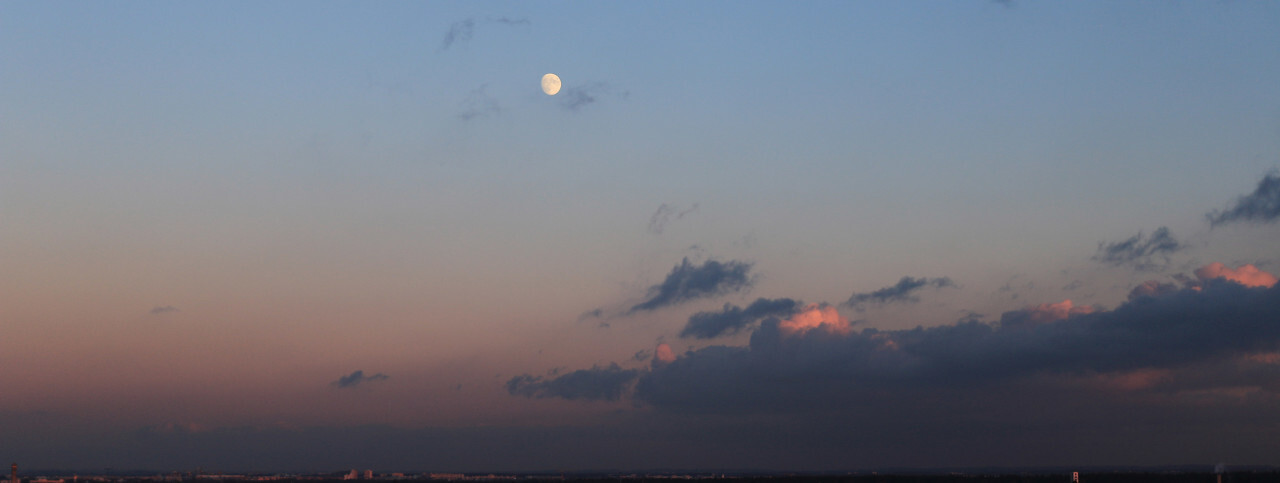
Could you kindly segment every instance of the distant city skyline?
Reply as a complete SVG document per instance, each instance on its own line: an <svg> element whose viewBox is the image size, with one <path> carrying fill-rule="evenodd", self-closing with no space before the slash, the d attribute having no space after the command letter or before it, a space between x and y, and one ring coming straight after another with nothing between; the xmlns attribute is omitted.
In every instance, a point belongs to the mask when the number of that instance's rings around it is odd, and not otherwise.
<svg viewBox="0 0 1280 483"><path fill-rule="evenodd" d="M1151 466L1186 464L1280 465L1280 287L1280 4L1269 2L1010 2L405 2L0 2L0 456L29 468L340 472L363 470L461 472L731 469L816 472L884 468Z"/></svg>

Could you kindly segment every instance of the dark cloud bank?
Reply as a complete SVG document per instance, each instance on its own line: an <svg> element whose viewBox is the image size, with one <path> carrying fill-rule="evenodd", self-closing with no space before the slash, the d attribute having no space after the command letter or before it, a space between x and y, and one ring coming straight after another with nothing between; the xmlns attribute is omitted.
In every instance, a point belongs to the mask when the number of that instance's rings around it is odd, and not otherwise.
<svg viewBox="0 0 1280 483"><path fill-rule="evenodd" d="M576 371L552 380L511 379L508 388L511 395L587 399L586 393L628 398L660 415L757 422L762 433L785 427L835 448L856 447L889 461L973 464L1049 464L1072 461L1140 463L1156 454L1165 459L1147 463L1213 459L1224 443L1243 453L1269 459L1259 448L1279 446L1256 425L1280 425L1280 416L1272 409L1280 400L1280 288L1252 288L1219 278L1177 284L1150 282L1152 290L1135 290L1129 301L1110 311L1055 303L1007 312L991 323L970 318L950 325L902 330L841 331L816 329L794 334L782 330L778 319L796 308L793 301L760 299L745 309L727 304L723 311L694 314L684 331L685 336L708 337L747 327L762 317L747 346L712 346L687 352L670 362L632 371L613 366ZM909 455L933 449L948 453L937 458Z"/></svg>

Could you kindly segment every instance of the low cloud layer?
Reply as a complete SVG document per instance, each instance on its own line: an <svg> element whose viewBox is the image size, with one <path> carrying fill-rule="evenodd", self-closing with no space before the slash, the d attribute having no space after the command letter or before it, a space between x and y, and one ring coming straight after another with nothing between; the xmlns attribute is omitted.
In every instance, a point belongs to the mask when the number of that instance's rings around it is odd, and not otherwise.
<svg viewBox="0 0 1280 483"><path fill-rule="evenodd" d="M932 278L914 278L905 276L895 284L870 292L852 294L842 305L862 311L868 304L883 304L895 302L904 303L912 303L918 301L917 293L922 289L929 287L941 288L948 287L956 287L955 283L948 277Z"/></svg>
<svg viewBox="0 0 1280 483"><path fill-rule="evenodd" d="M390 377L381 373L377 373L372 375L366 376L362 370L357 370L349 374L341 377L337 380L332 382L331 385L340 388L352 388L365 383L384 381Z"/></svg>
<svg viewBox="0 0 1280 483"><path fill-rule="evenodd" d="M676 413L750 414L754 413L803 414L832 411L848 417L847 408L880 409L893 412L940 411L962 419L1005 410L1032 418L1039 416L1022 405L1038 398L1026 395L1027 388L1089 404L1146 404L1147 396L1158 392L1161 405L1230 403L1245 398L1280 402L1280 301L1280 288L1266 272L1244 267L1229 269L1212 264L1197 272L1194 283L1137 297L1110 311L1066 301L1030 306L1005 313L995 322L968 319L948 325L901 330L855 329L830 306L813 304L785 319L764 320L752 333L747 346L712 346L689 352L647 369L595 368L550 380L514 378L508 385L512 394L548 397L589 394L611 400L629 394L636 402ZM953 406L950 397L975 404ZM567 389L590 385L590 391ZM1272 285L1250 285L1268 279ZM1236 281L1244 273L1248 282Z"/></svg>
<svg viewBox="0 0 1280 483"><path fill-rule="evenodd" d="M774 317L786 317L792 314L799 306L799 302L788 298L773 299L759 298L744 309L735 305L726 303L721 311L715 312L700 312L693 314L680 334L682 338L692 337L702 339L714 338L726 334L733 334L764 319Z"/></svg>
<svg viewBox="0 0 1280 483"><path fill-rule="evenodd" d="M1224 210L1212 212L1206 215L1211 225L1215 227L1219 225L1237 222L1268 223L1276 221L1280 216L1280 175L1274 174L1268 174L1259 183L1257 187L1252 193L1239 197L1234 204Z"/></svg>
<svg viewBox="0 0 1280 483"><path fill-rule="evenodd" d="M1115 266L1126 265L1132 265L1140 269L1154 269L1164 264L1154 262L1156 258L1161 258L1164 263L1168 263L1168 256L1186 247L1177 241L1163 225L1153 232L1150 237L1144 238L1142 232L1121 242L1099 242L1097 251L1092 260Z"/></svg>
<svg viewBox="0 0 1280 483"><path fill-rule="evenodd" d="M699 265L691 264L686 257L679 265L675 266L662 283L649 287L647 299L631 307L629 313L654 310L692 300L717 296L750 288L754 283L750 275L752 264L738 261L721 262L714 260L709 260Z"/></svg>

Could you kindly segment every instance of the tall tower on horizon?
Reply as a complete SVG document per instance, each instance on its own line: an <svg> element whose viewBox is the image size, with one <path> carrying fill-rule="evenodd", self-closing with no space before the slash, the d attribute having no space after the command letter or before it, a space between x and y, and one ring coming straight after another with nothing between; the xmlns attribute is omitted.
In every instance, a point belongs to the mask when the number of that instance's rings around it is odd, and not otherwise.
<svg viewBox="0 0 1280 483"><path fill-rule="evenodd" d="M11 466L11 472L10 483L19 483L18 472L18 466L15 461Z"/></svg>

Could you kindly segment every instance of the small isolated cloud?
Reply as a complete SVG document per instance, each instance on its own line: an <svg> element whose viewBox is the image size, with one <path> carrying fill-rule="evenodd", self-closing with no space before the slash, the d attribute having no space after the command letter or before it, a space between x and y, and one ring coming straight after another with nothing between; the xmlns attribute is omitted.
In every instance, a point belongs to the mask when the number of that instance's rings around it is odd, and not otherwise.
<svg viewBox="0 0 1280 483"><path fill-rule="evenodd" d="M1265 176L1252 193L1239 197L1235 203L1225 210L1212 212L1206 215L1212 227L1228 223L1240 221L1256 223L1268 223L1276 221L1280 216L1280 175L1272 173Z"/></svg>
<svg viewBox="0 0 1280 483"><path fill-rule="evenodd" d="M487 85L483 85L471 91L466 98L461 103L462 112L457 115L460 120L467 121L477 118L488 117L501 113L502 109L495 99L488 95L486 92Z"/></svg>
<svg viewBox="0 0 1280 483"><path fill-rule="evenodd" d="M794 313L800 305L798 301L786 298L774 299L759 298L744 309L727 303L721 311L715 312L700 312L693 314L679 335L684 338L691 337L702 339L714 338L724 334L732 334L750 326L755 323L770 317L784 318Z"/></svg>
<svg viewBox="0 0 1280 483"><path fill-rule="evenodd" d="M1162 226L1145 239L1141 232L1134 236L1123 241L1110 243L1104 242L1099 242L1097 252L1091 260L1116 266L1131 264L1140 269L1153 269L1163 266L1154 262L1152 258L1161 257L1166 264L1169 255L1186 247L1172 236L1167 228Z"/></svg>
<svg viewBox="0 0 1280 483"><path fill-rule="evenodd" d="M523 25L527 25L531 22L524 18L514 19L503 17L488 17L481 19L471 17L466 19L452 23L445 35L440 50L446 50L455 44L462 44L471 40L478 24L498 24L510 26Z"/></svg>
<svg viewBox="0 0 1280 483"><path fill-rule="evenodd" d="M176 307L169 305L163 306L157 306L153 308L149 311L149 314L154 315L160 315L170 313L179 312L180 310Z"/></svg>
<svg viewBox="0 0 1280 483"><path fill-rule="evenodd" d="M651 217L648 227L648 231L653 234L658 235L662 234L665 228L670 222L682 219L687 215L697 211L699 207L699 203L694 203L689 209L683 209L663 203L658 208Z"/></svg>
<svg viewBox="0 0 1280 483"><path fill-rule="evenodd" d="M533 398L546 398L550 397L574 400L599 400L614 401L620 398L629 384L639 376L640 371L635 369L624 369L614 363L604 367L596 366L590 369L577 370L552 379L526 374L513 377L505 384L509 394Z"/></svg>
<svg viewBox="0 0 1280 483"><path fill-rule="evenodd" d="M866 304L885 304L893 302L913 303L918 301L918 297L914 294L924 288L932 286L936 288L953 287L957 286L949 277L931 278L914 278L905 275L895 285L864 293L854 293L842 305L854 308L860 311L865 309Z"/></svg>
<svg viewBox="0 0 1280 483"><path fill-rule="evenodd" d="M332 382L331 385L340 388L350 388L355 387L363 383L368 383L382 381L389 379L389 376L381 373L377 373L372 375L366 376L362 370L357 370L348 375L342 376L337 380Z"/></svg>
<svg viewBox="0 0 1280 483"><path fill-rule="evenodd" d="M695 299L712 297L749 288L754 284L750 276L752 264L738 261L721 262L714 260L709 260L700 265L691 264L685 257L680 264L674 267L662 283L650 287L648 298L644 301L631 307L628 312L649 311Z"/></svg>
<svg viewBox="0 0 1280 483"><path fill-rule="evenodd" d="M630 94L625 91L617 91L606 82L591 82L585 84L563 87L557 96L561 106L571 111L577 111L587 106L595 103L603 97L616 97L625 98Z"/></svg>

